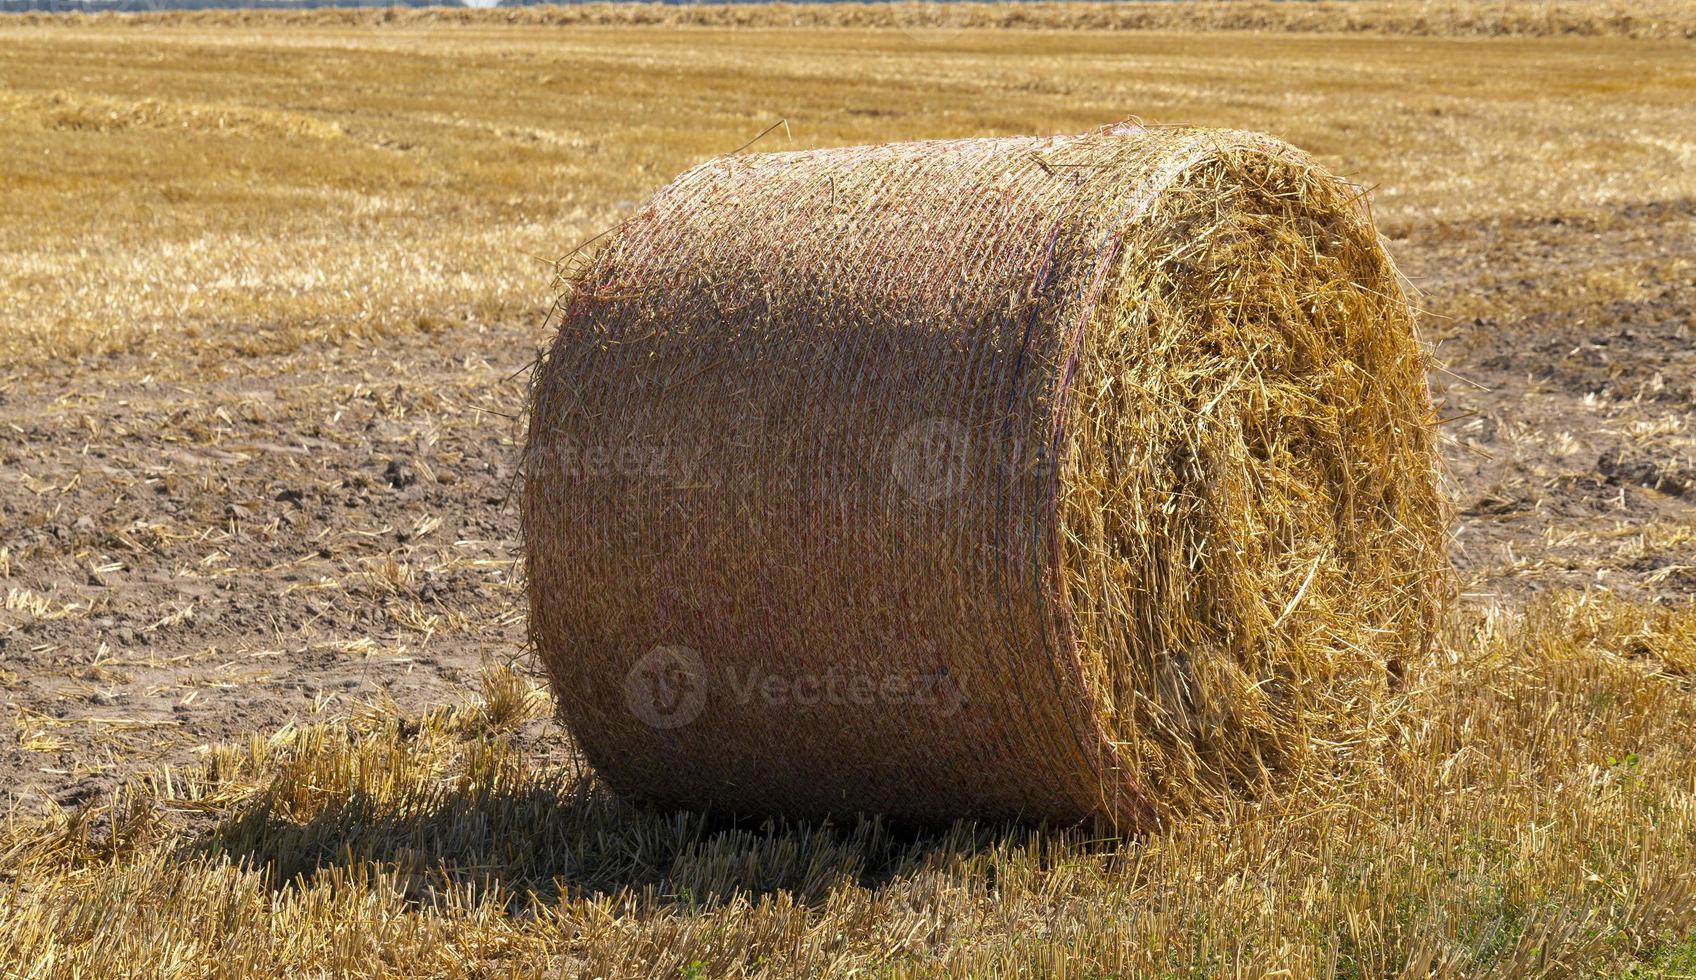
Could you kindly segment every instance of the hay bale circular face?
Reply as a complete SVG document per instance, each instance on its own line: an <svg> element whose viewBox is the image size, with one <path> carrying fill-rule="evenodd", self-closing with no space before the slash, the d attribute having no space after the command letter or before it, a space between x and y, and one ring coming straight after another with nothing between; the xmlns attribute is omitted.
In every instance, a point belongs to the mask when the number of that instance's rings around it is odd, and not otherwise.
<svg viewBox="0 0 1696 980"><path fill-rule="evenodd" d="M965 817L1103 821L1125 830L1251 792L1384 692L1398 660L1429 641L1445 584L1444 523L1423 358L1408 307L1357 191L1284 144L1250 133L1121 127L1076 137L901 144L719 159L688 172L619 227L561 298L561 328L534 381L523 502L532 634L574 737L612 787L662 804L805 816L875 812L922 822Z"/></svg>

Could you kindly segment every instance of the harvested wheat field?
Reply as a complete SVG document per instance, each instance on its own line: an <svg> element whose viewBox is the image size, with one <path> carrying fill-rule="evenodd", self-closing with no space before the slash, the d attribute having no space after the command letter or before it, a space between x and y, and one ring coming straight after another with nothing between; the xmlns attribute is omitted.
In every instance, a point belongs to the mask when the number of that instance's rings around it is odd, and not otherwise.
<svg viewBox="0 0 1696 980"><path fill-rule="evenodd" d="M10 976L1386 976L1680 976L1696 974L1696 66L1687 6L1457 3L980 8L546 9L449 13L235 12L0 20L0 802L0 973ZM984 468L932 468L924 447L957 442L913 396L923 358L857 363L884 401L852 403L845 368L809 413L779 396L796 363L623 365L631 378L754 392L799 444L835 425L849 477L874 463L920 504L897 537L833 484L797 484L795 455L735 470L738 413L723 398L686 420L614 400L601 374L558 390L533 369L574 300L555 289L556 261L694 168L715 188L768 160L882 143L1087 134L1125 120L1273 134L1361 188L1423 344L1398 391L1428 391L1452 521L1432 566L1382 563L1381 576L1452 565L1441 615L1423 629L1383 627L1386 647L1338 643L1324 727L1211 716L1134 749L1164 812L1115 834L1089 823L866 818L847 808L740 818L643 801L620 762L658 760L737 697L757 700L759 726L722 729L727 759L763 742L791 761L846 715L870 712L882 739L902 712L854 702L880 636L910 654L1003 638L1025 610L935 604L947 636L902 635L903 616L846 629L878 582L913 581L922 554L967 555L948 500ZM858 643L845 705L740 673L689 721L656 715L641 746L574 742L584 704L555 704L532 633L520 517L542 485L526 477L526 410L553 391L618 407L637 436L693 419L680 441L578 434L561 539L600 542L560 553L548 574L571 577L583 617L835 628ZM1247 532L1267 564L1233 569L1221 588L1308 663L1322 663L1318 607L1372 608L1384 595L1296 550ZM845 317L871 298L1000 313L987 257L975 292L941 296L920 273L827 302L857 252L817 242L814 287L758 298ZM618 530L614 508L714 474L776 495L816 533L759 539L712 497ZM1087 551L1091 521L1163 515L1086 479L1055 503L1055 546ZM1155 361L1128 372L1095 348L1074 379L1099 404L1166 378ZM1198 368L1188 382L1242 420L1304 392L1266 390ZM1111 566L1058 563L1072 608L1114 616ZM915 716L914 744L966 747L993 717ZM1156 239L1191 271L1225 259L1235 239L1180 255L1206 228ZM616 233L570 256L573 282L617 264ZM727 601L813 587L795 620ZM795 570L833 549L887 562L826 577ZM1228 747L1166 776L1148 761L1181 746ZM1183 722L1184 699L1155 685L1145 717ZM700 531L680 553L648 555L673 520ZM1429 530L1405 524L1357 540L1363 556ZM925 596L984 596L942 576ZM754 322L763 310L730 305L713 322ZM971 344L936 343L934 364L972 354ZM953 818L980 800L896 816ZM983 578L996 569L956 559L948 574ZM888 427L910 469L883 463ZM1102 670L1135 649L1086 650ZM672 299L747 299L729 286ZM963 396L973 422L1005 412ZM1388 469L1370 487L1418 488ZM1109 440L1071 450L1117 459ZM746 231L779 242L776 218ZM868 738L855 751L909 751ZM1180 633L1187 619L1137 621Z"/></svg>

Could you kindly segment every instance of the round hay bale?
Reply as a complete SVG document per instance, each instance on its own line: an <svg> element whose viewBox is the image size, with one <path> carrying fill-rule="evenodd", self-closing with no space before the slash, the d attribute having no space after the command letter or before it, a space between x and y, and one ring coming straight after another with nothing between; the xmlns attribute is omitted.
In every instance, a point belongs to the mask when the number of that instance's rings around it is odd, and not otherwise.
<svg viewBox="0 0 1696 980"><path fill-rule="evenodd" d="M667 805L802 816L875 812L910 821L1016 818L1139 827L1259 789L1387 692L1398 662L1430 640L1446 588L1444 513L1424 359L1409 308L1356 189L1285 144L1252 133L1121 126L1076 137L975 139L718 158L685 174L623 223L566 288L559 332L534 378L523 499L532 634L568 725L592 764L616 790Z"/></svg>

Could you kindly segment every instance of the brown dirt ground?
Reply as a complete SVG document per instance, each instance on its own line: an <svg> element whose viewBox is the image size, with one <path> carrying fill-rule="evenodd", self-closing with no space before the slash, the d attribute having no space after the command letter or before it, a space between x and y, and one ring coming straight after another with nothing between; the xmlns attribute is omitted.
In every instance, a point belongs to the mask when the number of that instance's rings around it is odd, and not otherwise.
<svg viewBox="0 0 1696 980"><path fill-rule="evenodd" d="M509 501L526 369L541 339L541 310L522 322L458 324L432 332L285 355L119 356L0 380L0 678L17 736L0 741L0 809L95 799L142 766L186 763L207 743L262 734L364 703L416 710L455 696L486 660L513 661L525 653L515 509ZM1645 597L1696 593L1696 202L1685 200L1580 216L1413 230L1390 246L1419 288L1442 368L1431 377L1445 425L1458 511L1454 555L1468 596L1513 599L1554 587L1603 587Z"/></svg>
<svg viewBox="0 0 1696 980"><path fill-rule="evenodd" d="M393 701L412 707L441 703L474 679L482 660L512 660L524 649L515 557L516 519L506 500L513 474L515 423L508 417L522 401L525 367L534 355L533 324L482 326L305 354L226 361L206 350L199 364L163 364L122 356L0 386L0 513L0 577L9 600L0 623L0 679L15 710L19 737L0 750L0 808L39 795L67 804L102 794L136 766L183 761L208 742L270 732L329 710Z"/></svg>

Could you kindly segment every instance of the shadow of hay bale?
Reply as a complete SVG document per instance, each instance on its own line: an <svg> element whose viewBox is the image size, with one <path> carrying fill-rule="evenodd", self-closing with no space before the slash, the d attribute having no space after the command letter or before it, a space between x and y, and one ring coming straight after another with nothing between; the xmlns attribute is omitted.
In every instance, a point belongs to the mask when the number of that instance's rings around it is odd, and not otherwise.
<svg viewBox="0 0 1696 980"><path fill-rule="evenodd" d="M181 859L219 858L262 871L279 893L323 876L374 870L391 876L408 898L426 906L453 889L501 890L511 914L566 899L615 900L700 910L739 898L751 900L782 893L800 905L817 906L841 888L876 888L992 850L1021 847L1044 838L1040 827L962 822L944 829L899 825L874 817L834 822L796 822L655 809L621 798L592 776L554 773L523 787L489 792L459 788L401 812L371 795L356 793L337 798L303 821L290 818L274 794L264 792L179 851Z"/></svg>

